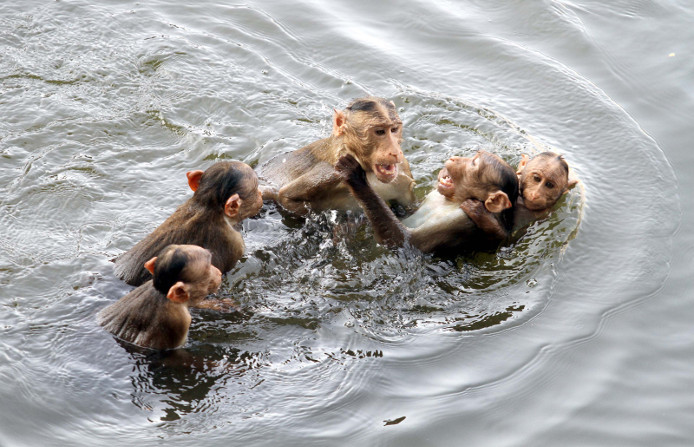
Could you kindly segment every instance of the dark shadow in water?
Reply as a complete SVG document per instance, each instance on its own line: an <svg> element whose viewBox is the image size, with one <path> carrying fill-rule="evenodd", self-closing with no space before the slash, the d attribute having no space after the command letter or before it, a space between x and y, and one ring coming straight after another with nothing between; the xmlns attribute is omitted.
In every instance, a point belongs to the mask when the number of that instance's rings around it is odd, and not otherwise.
<svg viewBox="0 0 694 447"><path fill-rule="evenodd" d="M239 377L246 373L248 369L257 366L258 359L256 355L226 346L217 346L206 344L198 345L193 349L179 349L163 351L155 351L138 347L131 344L119 341L120 345L131 355L134 367L131 379L133 390L131 396L132 404L151 413L155 410L163 415L158 417L156 422L168 422L178 420L187 414L205 411L209 404L211 392L231 377Z"/></svg>

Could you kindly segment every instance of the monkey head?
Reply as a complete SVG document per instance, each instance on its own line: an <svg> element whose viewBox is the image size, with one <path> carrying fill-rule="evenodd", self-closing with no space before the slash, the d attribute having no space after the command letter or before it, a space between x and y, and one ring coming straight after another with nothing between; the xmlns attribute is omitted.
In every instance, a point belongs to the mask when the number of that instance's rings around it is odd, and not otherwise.
<svg viewBox="0 0 694 447"><path fill-rule="evenodd" d="M211 253L207 250L196 245L177 245L173 244L166 247L155 257L146 262L145 267L153 274L153 287L174 302L179 303L194 304L218 289L221 283L222 272L211 263Z"/></svg>
<svg viewBox="0 0 694 447"><path fill-rule="evenodd" d="M562 156L552 152L544 152L531 158L524 154L517 171L523 205L531 211L541 211L552 207L564 193L568 192L578 182L575 180L569 181L569 168Z"/></svg>
<svg viewBox="0 0 694 447"><path fill-rule="evenodd" d="M484 151L480 151L472 157L452 157L444 163L444 167L439 173L437 191L448 199L460 204L468 199L475 199L481 201L489 212L498 213L511 207L518 195L518 184L516 176L513 170L506 162L496 155Z"/></svg>
<svg viewBox="0 0 694 447"><path fill-rule="evenodd" d="M399 174L399 164L403 162L404 158L400 145L402 137L402 122L397 113L394 103L382 98L369 97L355 100L343 111L335 111L333 122L333 137L340 139L347 152L352 153L366 172L373 172L378 180L384 183L392 182Z"/></svg>
<svg viewBox="0 0 694 447"><path fill-rule="evenodd" d="M210 209L223 209L225 215L235 223L258 214L263 205L262 194L258 187L258 179L254 170L244 163L236 161L223 161L215 164L205 171L191 171L186 174L190 188L195 192L194 200L201 205Z"/></svg>

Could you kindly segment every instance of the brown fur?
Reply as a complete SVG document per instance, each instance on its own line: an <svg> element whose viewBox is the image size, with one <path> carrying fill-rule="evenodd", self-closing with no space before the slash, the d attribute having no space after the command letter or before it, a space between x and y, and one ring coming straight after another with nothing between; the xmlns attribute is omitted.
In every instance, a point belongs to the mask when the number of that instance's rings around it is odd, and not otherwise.
<svg viewBox="0 0 694 447"><path fill-rule="evenodd" d="M202 174L199 186L192 197L183 204L155 230L127 252L116 258L115 272L117 276L132 285L140 285L152 277L143 267L144 263L169 244L193 244L209 249L212 253L212 264L224 273L231 270L244 253L245 248L241 234L232 227L244 218L256 214L262 205L257 186L257 178L253 170L242 162L217 162ZM225 201L233 194L238 194L242 201L238 218L232 219L225 214Z"/></svg>
<svg viewBox="0 0 694 447"><path fill-rule="evenodd" d="M438 254L455 254L462 250L486 248L490 241L460 209L460 201L472 197L495 202L500 193L492 185L490 181L497 169L495 165L483 172L488 164L480 163L481 169L465 167L471 160L454 157L446 163L445 177L450 172L452 187L442 188L430 194L419 209L412 216L401 223L395 216L382 199L376 195L365 179L365 173L356 160L349 155L339 159L336 169L364 210L365 214L372 224L377 241L386 245L396 247L408 243L424 252L434 252ZM500 166L507 170L506 174L515 182L513 171L499 158ZM412 228L406 227L408 223L413 224ZM513 184L515 190L517 194L517 184ZM478 185L471 180L479 181ZM507 193L501 193L505 198ZM507 207L510 203L501 205Z"/></svg>
<svg viewBox="0 0 694 447"><path fill-rule="evenodd" d="M514 228L518 229L546 216L562 195L566 193L577 184L577 180L569 180L569 167L563 157L553 152L543 152L531 158L524 154L518 168L517 174L519 179L520 193L514 205ZM488 212L479 200L466 200L461 206L473 222L488 235L500 241L508 240L511 235L511 229L503 227L496 216Z"/></svg>
<svg viewBox="0 0 694 447"><path fill-rule="evenodd" d="M105 308L97 314L97 322L119 339L142 347L161 350L176 348L185 342L191 321L191 317L187 307L197 305L206 295L217 290L221 281L221 272L211 265L210 253L200 247L188 245L169 245L159 255L146 263L152 270L154 278L141 285L116 302Z"/></svg>
<svg viewBox="0 0 694 447"><path fill-rule="evenodd" d="M414 201L413 189L414 185L408 163L401 151L402 123L392 102L379 98L364 98L353 101L344 111L336 111L333 120L333 132L330 136L295 151L275 157L259 170L261 178L266 184L262 187L263 199L276 201L284 208L301 216L310 210L319 211L329 209L347 210L360 208L333 168L341 156L348 154L353 155L368 174L369 182L385 200L397 202L406 207Z"/></svg>

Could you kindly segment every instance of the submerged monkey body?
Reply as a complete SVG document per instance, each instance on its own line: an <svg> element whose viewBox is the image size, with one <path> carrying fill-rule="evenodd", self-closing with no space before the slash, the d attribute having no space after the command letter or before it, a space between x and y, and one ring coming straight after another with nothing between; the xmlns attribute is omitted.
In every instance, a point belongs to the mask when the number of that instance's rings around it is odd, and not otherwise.
<svg viewBox="0 0 694 447"><path fill-rule="evenodd" d="M191 321L189 306L195 306L209 294L217 290L220 286L222 275L221 271L213 265L210 251L199 246L170 244L142 266L153 275L151 279L138 287L119 300L100 311L97 315L97 322L116 337L121 340L141 347L160 350L177 348L185 343Z"/></svg>

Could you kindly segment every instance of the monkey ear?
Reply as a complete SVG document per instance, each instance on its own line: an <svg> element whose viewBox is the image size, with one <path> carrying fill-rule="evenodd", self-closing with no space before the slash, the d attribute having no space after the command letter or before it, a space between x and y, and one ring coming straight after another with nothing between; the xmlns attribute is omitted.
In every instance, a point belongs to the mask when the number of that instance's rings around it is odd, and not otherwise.
<svg viewBox="0 0 694 447"><path fill-rule="evenodd" d="M521 159L518 166L516 174L517 173L518 175L522 174L522 172L526 166L530 158L527 154L522 154Z"/></svg>
<svg viewBox="0 0 694 447"><path fill-rule="evenodd" d="M190 171L186 173L187 178L190 189L195 192L198 188L200 183L201 178L204 172L201 170L196 170L194 171Z"/></svg>
<svg viewBox="0 0 694 447"><path fill-rule="evenodd" d="M334 109L333 124L333 136L340 136L344 130L344 126L346 122L346 117L343 111L339 111L336 109Z"/></svg>
<svg viewBox="0 0 694 447"><path fill-rule="evenodd" d="M496 213L500 212L512 206L512 204L506 193L499 190L489 195L489 196L484 203L485 207L489 212Z"/></svg>
<svg viewBox="0 0 694 447"><path fill-rule="evenodd" d="M566 194L578 184L578 180L574 179L573 179L569 181L563 193Z"/></svg>
<svg viewBox="0 0 694 447"><path fill-rule="evenodd" d="M154 257L144 263L144 267L153 275L154 273L155 263L157 259L157 257Z"/></svg>
<svg viewBox="0 0 694 447"><path fill-rule="evenodd" d="M230 197L225 204L224 209L224 213L230 218L235 218L238 214L240 208L243 201L238 194L235 194Z"/></svg>
<svg viewBox="0 0 694 447"><path fill-rule="evenodd" d="M184 303L188 301L190 297L187 284L181 281L178 281L170 288L167 294L167 298L173 302L178 303Z"/></svg>

